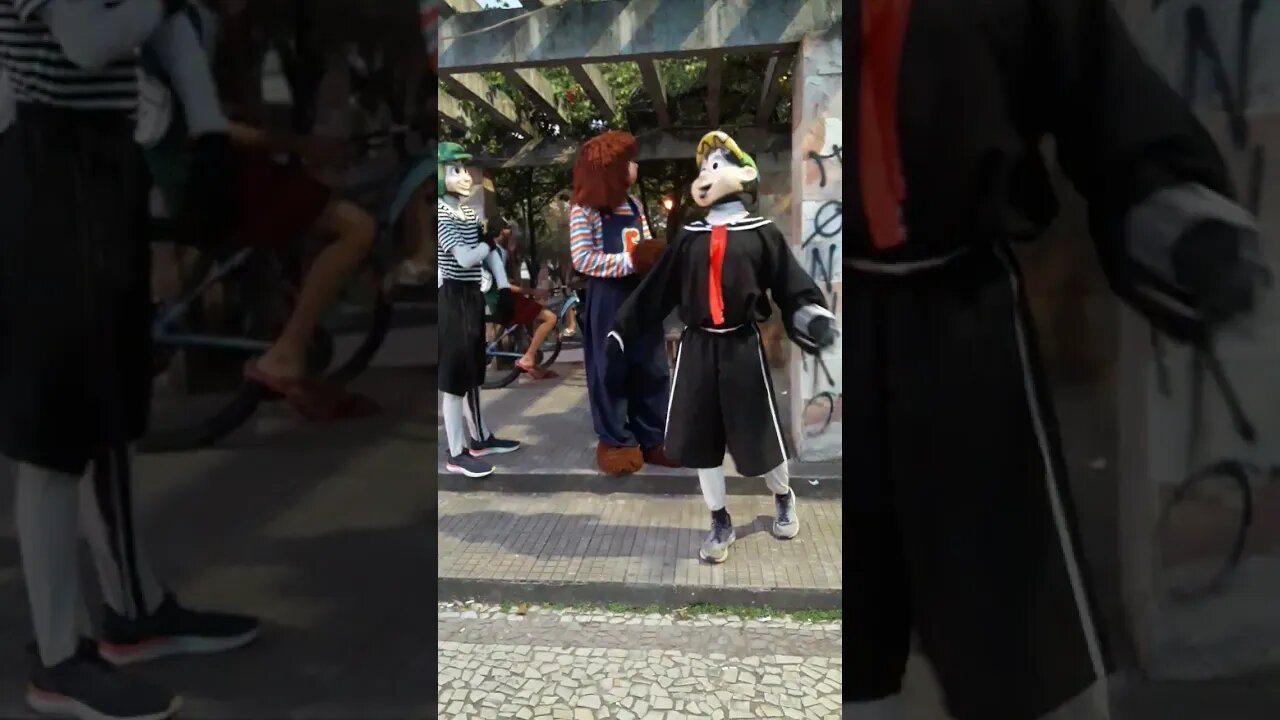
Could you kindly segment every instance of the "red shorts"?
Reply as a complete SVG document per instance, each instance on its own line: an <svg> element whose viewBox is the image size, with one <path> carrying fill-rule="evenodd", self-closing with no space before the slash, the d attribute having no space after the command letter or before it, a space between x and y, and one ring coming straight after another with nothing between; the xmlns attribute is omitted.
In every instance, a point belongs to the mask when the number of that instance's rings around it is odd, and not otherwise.
<svg viewBox="0 0 1280 720"><path fill-rule="evenodd" d="M320 219L332 196L331 189L314 179L303 170L280 163L267 153L256 149L236 148L237 160L239 164L242 201L240 226L233 233L232 241L239 246L273 246L296 242Z"/></svg>
<svg viewBox="0 0 1280 720"><path fill-rule="evenodd" d="M524 325L533 322L544 308L541 304L521 294L516 294L514 298L513 309L512 324Z"/></svg>

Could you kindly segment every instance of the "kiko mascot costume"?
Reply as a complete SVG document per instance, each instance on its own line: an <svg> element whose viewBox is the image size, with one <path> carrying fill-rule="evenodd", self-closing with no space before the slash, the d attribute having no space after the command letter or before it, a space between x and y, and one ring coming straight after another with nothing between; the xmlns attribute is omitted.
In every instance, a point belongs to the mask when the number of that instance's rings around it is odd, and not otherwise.
<svg viewBox="0 0 1280 720"><path fill-rule="evenodd" d="M626 191L637 181L636 144L634 137L623 131L607 131L585 142L575 162L570 216L570 251L573 267L588 278L583 326L584 356L593 424L597 439L597 464L603 473L617 475L638 471L646 463L671 466L662 446L667 404L668 372L663 329L657 325L644 328L616 370L626 375L625 384L613 388L606 383L603 368L604 344L618 309L631 294L667 244L653 239L639 202Z"/></svg>
<svg viewBox="0 0 1280 720"><path fill-rule="evenodd" d="M437 256L439 299L438 343L439 347L438 381L449 454L445 469L475 478L490 475L494 467L482 458L486 455L512 452L520 447L518 442L495 438L482 419L479 391L485 375L485 303L481 289L482 265L490 270L499 288L499 314L512 303L506 273L492 246L483 240L482 226L474 209L461 203L471 192L473 179L463 164L471 158L458 143L440 143L437 150L438 194L438 247Z"/></svg>
<svg viewBox="0 0 1280 720"><path fill-rule="evenodd" d="M1111 287L1166 335L1201 344L1218 323L1250 311L1262 268L1253 260L1251 220L1230 199L1233 187L1216 145L1183 100L1144 59L1110 0L994 0L957 6L942 0L867 0L857 4L855 46L856 147L845 259L845 392L854 399L845 415L846 602L845 718L909 720L897 699L915 636L943 691L949 716L958 720L1099 720L1109 715L1107 681L1111 663L1083 560L1062 447L1013 244L1038 238L1058 209L1043 149L1052 137L1058 166L1088 204L1089 230Z"/></svg>
<svg viewBox="0 0 1280 720"><path fill-rule="evenodd" d="M736 536L727 510L724 465L726 448L745 476L762 476L775 498L774 534L781 539L795 538L800 529L786 463L791 454L782 428L758 326L771 315L770 295L782 312L789 337L806 352L815 353L836 341L835 319L816 284L797 262L780 230L769 220L750 214L746 203L754 203L759 177L755 162L726 134L715 130L700 141L695 158L701 170L691 189L694 203L708 210L707 219L684 226L635 292L617 313L607 343L609 384L618 386L629 381L616 363L637 340L650 334L675 307L687 329L682 336L672 379L665 439L668 456L681 466L696 468L705 502L711 512L711 532L700 548L700 558L713 564L725 561Z"/></svg>

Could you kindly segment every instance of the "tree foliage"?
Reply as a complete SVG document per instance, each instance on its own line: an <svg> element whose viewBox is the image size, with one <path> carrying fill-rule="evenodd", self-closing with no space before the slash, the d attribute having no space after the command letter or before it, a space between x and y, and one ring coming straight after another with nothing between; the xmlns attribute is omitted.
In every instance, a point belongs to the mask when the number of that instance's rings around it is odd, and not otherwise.
<svg viewBox="0 0 1280 720"><path fill-rule="evenodd" d="M596 65L613 94L617 113L605 118L565 67L539 68L563 106L568 124L559 125L543 114L498 72L482 74L491 87L510 98L518 113L541 137L583 140L607 128L624 129L636 134L659 126L652 102L644 89L638 64L631 61ZM493 173L499 211L509 220L526 228L533 238L533 252L539 261L556 257L567 263L567 220L557 208L557 195L566 198L572 178L569 165L554 167L512 168ZM707 127L706 59L688 57L661 59L658 64L674 127ZM664 237L669 217L662 200L671 198L673 220L688 212L682 200L695 174L692 158L687 161L654 161L641 163L638 191L655 234ZM722 74L720 127L729 128L754 123L768 57L763 55L733 55L725 57ZM445 130L445 136L483 154L501 155L529 141L493 119L486 111L462 100L470 124L465 132ZM782 94L773 122L790 122L790 76L782 77Z"/></svg>

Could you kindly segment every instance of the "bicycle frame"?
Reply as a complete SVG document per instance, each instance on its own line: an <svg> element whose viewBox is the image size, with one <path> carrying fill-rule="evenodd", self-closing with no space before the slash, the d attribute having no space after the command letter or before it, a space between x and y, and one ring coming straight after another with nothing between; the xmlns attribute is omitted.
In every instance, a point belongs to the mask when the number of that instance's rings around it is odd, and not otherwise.
<svg viewBox="0 0 1280 720"><path fill-rule="evenodd" d="M178 347L202 347L253 352L264 352L271 346L272 342L237 336L174 332L174 325L185 315L209 287L243 266L254 253L254 248L242 248L225 261L215 263L208 275L185 295L173 303L163 306L163 310L153 322L152 333L153 342L159 345Z"/></svg>

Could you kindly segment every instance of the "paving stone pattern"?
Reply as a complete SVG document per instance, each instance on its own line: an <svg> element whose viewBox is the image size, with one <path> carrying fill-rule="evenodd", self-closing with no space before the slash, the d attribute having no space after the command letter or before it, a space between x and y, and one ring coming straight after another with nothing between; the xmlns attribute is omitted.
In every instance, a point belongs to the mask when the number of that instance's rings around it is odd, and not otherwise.
<svg viewBox="0 0 1280 720"><path fill-rule="evenodd" d="M840 622L805 623L783 618L745 620L737 617L645 615L531 607L522 615L489 606L442 603L438 609L438 717L453 720L727 720L737 718L784 718L824 720L839 718L842 675Z"/></svg>
<svg viewBox="0 0 1280 720"><path fill-rule="evenodd" d="M737 539L727 563L713 566L698 561L697 551L710 526L706 507L698 498L562 493L551 495L520 495L438 492L438 573L440 577L542 583L604 582L693 586L840 590L842 579L841 501L798 499L801 535L787 542L772 537L773 504L772 495L732 497L729 508L735 523Z"/></svg>

